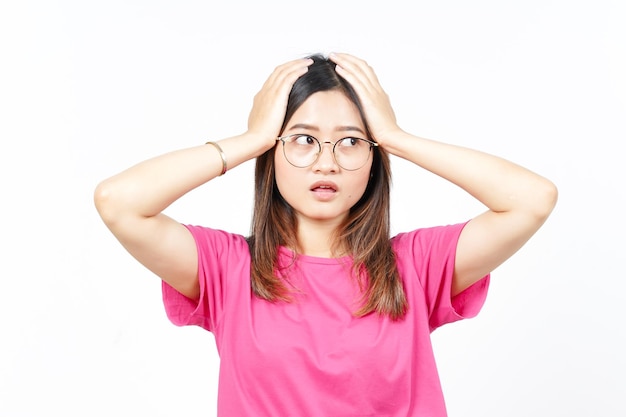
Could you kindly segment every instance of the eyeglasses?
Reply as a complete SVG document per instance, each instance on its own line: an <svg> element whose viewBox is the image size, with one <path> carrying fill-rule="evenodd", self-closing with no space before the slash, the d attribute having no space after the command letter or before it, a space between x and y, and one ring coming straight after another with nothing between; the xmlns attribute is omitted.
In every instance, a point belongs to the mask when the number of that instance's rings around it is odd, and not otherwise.
<svg viewBox="0 0 626 417"><path fill-rule="evenodd" d="M291 165L300 168L304 168L312 165L317 161L322 150L322 145L327 143L333 145L332 150L333 156L337 164L342 168L349 171L357 170L365 165L369 158L371 149L378 146L376 142L365 139L353 137L348 137L340 139L334 143L329 141L320 142L317 138L306 134L292 134L276 138L283 142L283 152L286 159Z"/></svg>

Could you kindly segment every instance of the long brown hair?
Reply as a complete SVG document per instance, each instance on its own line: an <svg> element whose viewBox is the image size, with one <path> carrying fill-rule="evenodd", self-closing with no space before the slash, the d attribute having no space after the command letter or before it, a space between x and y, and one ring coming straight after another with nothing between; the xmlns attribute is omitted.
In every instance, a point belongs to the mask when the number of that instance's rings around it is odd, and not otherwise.
<svg viewBox="0 0 626 417"><path fill-rule="evenodd" d="M364 316L373 312L388 316L394 320L403 318L408 308L406 297L396 264L395 256L390 243L390 194L391 174L389 156L380 146L373 149L373 159L370 179L363 196L351 209L347 218L335 233L334 246L347 249L353 260L353 269L358 279L363 295L361 307L355 312L355 316ZM256 296L271 301L291 301L290 292L284 279L278 276L278 246L298 248L297 235L297 219L293 209L282 197L275 182L274 159L275 147L257 158L255 169L255 188L254 211L251 227L251 235L248 239L252 261L251 274L252 291ZM306 74L297 80L290 93L283 128L294 113L307 98L316 92L334 90L342 91L357 107L367 128L367 123L358 97L350 84L336 73L333 63L321 55L312 55L313 63Z"/></svg>

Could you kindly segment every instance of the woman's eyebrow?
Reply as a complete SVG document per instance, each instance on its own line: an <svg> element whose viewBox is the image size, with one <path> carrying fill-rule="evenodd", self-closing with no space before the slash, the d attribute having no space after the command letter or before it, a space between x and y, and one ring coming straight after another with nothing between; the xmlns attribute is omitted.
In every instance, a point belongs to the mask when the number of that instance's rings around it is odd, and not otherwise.
<svg viewBox="0 0 626 417"><path fill-rule="evenodd" d="M354 131L362 133L364 136L365 134L365 132L360 128L356 126L341 126L334 129L337 131Z"/></svg>
<svg viewBox="0 0 626 417"><path fill-rule="evenodd" d="M298 123L288 128L287 130L300 129L316 131L319 131L319 128L315 126L309 124L303 123Z"/></svg>
<svg viewBox="0 0 626 417"><path fill-rule="evenodd" d="M313 131L319 131L320 129L316 126L304 123L297 123L287 129L287 130L300 129L308 130ZM340 126L334 129L335 131L342 132L349 132L354 131L359 132L365 136L365 132L359 127L355 126L351 126Z"/></svg>

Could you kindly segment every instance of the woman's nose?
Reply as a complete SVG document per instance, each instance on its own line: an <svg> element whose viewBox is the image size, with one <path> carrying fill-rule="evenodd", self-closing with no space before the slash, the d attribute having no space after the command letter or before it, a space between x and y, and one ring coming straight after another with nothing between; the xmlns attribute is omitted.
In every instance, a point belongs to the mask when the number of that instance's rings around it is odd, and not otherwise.
<svg viewBox="0 0 626 417"><path fill-rule="evenodd" d="M321 143L321 150L316 161L314 165L314 171L326 171L333 172L337 171L338 167L333 152L333 144L329 141Z"/></svg>

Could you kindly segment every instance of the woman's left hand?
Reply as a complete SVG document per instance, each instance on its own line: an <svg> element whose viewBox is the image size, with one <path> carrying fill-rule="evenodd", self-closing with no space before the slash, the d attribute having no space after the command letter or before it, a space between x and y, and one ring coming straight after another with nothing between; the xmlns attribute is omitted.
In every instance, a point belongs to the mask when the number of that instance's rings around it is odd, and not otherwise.
<svg viewBox="0 0 626 417"><path fill-rule="evenodd" d="M336 64L336 72L350 83L355 90L362 104L368 127L375 141L384 147L386 140L401 131L397 124L395 115L388 96L381 86L376 75L371 67L363 60L351 55L343 53L331 53L329 57Z"/></svg>

